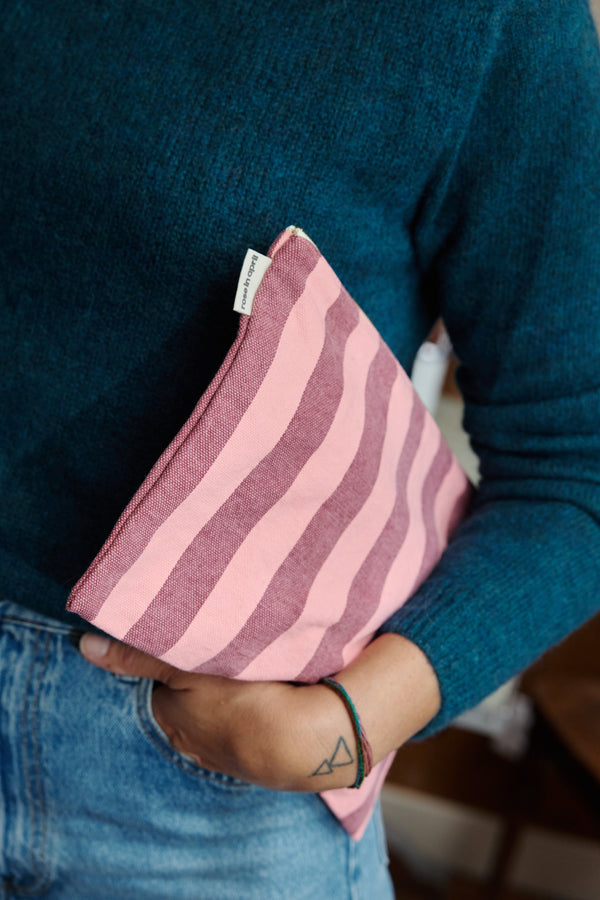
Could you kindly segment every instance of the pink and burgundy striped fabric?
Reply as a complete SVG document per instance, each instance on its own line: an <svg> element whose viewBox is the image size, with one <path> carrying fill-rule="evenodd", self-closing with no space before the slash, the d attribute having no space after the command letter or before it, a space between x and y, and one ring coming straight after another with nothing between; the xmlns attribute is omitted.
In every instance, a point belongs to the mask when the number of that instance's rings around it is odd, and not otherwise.
<svg viewBox="0 0 600 900"><path fill-rule="evenodd" d="M224 362L185 426L159 459L119 519L102 550L70 594L68 608L115 637L183 669L245 679L311 682L339 671L361 651L380 624L410 596L435 565L468 502L469 483L395 358L312 242L295 229L287 229L268 251L272 260L255 297L252 316L241 316L239 333ZM328 791L322 797L355 838L363 833L391 759L377 765L359 790Z"/></svg>

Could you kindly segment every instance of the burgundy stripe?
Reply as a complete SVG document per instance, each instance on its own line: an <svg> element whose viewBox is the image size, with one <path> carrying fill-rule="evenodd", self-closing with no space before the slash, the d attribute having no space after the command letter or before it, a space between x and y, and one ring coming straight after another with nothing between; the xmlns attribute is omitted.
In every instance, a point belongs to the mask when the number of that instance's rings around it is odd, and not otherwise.
<svg viewBox="0 0 600 900"><path fill-rule="evenodd" d="M409 427L396 470L396 500L388 521L353 580L343 618L328 628L313 656L295 680L313 683L325 674L331 674L343 668L343 649L371 618L379 604L384 584L389 570L401 549L408 531L410 519L406 487L410 470L418 449L425 421L425 409L414 395Z"/></svg>
<svg viewBox="0 0 600 900"><path fill-rule="evenodd" d="M206 524L186 550L162 588L143 615L129 631L123 640L142 649L151 648L154 656L163 655L179 640L224 572L233 555L251 530L288 489L302 467L323 441L338 407L343 387L342 368L344 355L339 353L339 341L344 343L359 320L358 309L347 302L347 297L343 292L327 312L325 333L336 336L334 341L326 339L318 361L308 381L299 405L284 434L274 448L254 469ZM331 386L324 399L324 384ZM219 534L219 542L215 545L215 534ZM313 423L309 430L306 426L307 422Z"/></svg>
<svg viewBox="0 0 600 900"><path fill-rule="evenodd" d="M440 557L443 548L440 545L435 519L435 502L445 477L451 467L453 459L450 451L440 432L438 436L439 446L423 486L422 493L422 509L425 528L426 540L425 548L420 568L411 589L411 594L422 583L429 574Z"/></svg>
<svg viewBox="0 0 600 900"><path fill-rule="evenodd" d="M447 522L446 532L448 540L459 524L466 516L473 494L470 484L467 482L466 486L457 498Z"/></svg>
<svg viewBox="0 0 600 900"><path fill-rule="evenodd" d="M276 352L280 337L293 306L302 293L307 280L320 258L319 252L306 240L288 241L276 256L267 272L255 299L256 304L260 303L260 316L241 316L239 333L211 384L178 434L156 463L118 520L101 552L72 592L70 603L76 598L78 614L89 620L95 618L106 598L142 552L156 530L199 483L231 436L262 383ZM218 396L224 412L218 420L213 415L211 433L207 436L201 417L226 375L226 379ZM152 487L151 511L144 501ZM158 481L159 477L168 483L168 490ZM108 554L107 565L102 565ZM168 472L174 466L177 472Z"/></svg>
<svg viewBox="0 0 600 900"><path fill-rule="evenodd" d="M337 488L321 506L275 575L257 607L238 634L221 652L195 670L236 677L261 652L275 639L294 625L304 609L314 577L326 560L340 536L357 514L370 494L377 476L386 427L388 402L397 371L397 365L387 347L382 343L370 367L365 388L366 402L366 416L360 443L352 462ZM314 574L302 583L298 582L298 571ZM277 617L273 616L273 608L278 610Z"/></svg>

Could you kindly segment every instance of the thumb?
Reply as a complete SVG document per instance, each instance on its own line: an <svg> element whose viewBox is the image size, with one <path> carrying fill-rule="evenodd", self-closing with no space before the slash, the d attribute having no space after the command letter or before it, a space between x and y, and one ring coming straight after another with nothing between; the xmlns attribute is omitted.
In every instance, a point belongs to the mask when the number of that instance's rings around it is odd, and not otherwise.
<svg viewBox="0 0 600 900"><path fill-rule="evenodd" d="M95 665L119 675L128 675L156 680L166 684L172 684L174 679L184 673L166 663L130 646L94 633L87 633L82 636L79 645L79 649L84 658Z"/></svg>

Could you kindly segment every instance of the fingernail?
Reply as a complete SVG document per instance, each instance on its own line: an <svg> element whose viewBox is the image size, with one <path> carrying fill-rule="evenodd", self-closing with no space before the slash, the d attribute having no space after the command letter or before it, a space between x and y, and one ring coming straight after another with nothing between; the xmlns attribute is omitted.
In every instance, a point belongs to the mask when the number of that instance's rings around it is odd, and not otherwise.
<svg viewBox="0 0 600 900"><path fill-rule="evenodd" d="M110 639L103 636L90 633L86 633L81 638L79 646L80 651L84 657L93 662L100 661L107 653L110 643Z"/></svg>

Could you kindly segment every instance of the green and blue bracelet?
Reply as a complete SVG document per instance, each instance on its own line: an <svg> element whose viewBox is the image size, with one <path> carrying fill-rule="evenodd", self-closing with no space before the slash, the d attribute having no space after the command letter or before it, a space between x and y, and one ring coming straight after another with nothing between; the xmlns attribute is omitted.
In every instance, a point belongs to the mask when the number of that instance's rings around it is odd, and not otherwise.
<svg viewBox="0 0 600 900"><path fill-rule="evenodd" d="M372 750L360 721L355 705L344 687L334 679L327 677L320 679L319 683L329 687L341 698L348 712L350 717L357 746L358 763L357 774L355 782L351 787L356 789L360 787L373 768L373 757Z"/></svg>

